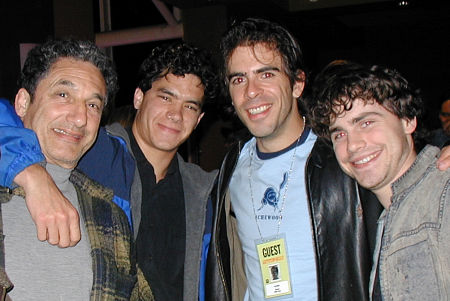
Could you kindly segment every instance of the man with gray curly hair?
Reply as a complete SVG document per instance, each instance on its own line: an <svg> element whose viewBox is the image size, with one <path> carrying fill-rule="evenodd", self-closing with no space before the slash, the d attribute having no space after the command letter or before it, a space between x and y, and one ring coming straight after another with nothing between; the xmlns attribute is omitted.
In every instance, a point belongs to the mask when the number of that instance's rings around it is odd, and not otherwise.
<svg viewBox="0 0 450 301"><path fill-rule="evenodd" d="M23 124L25 135L36 136L40 144L29 150L20 142L23 137L2 135L2 166L12 170L30 162L44 159L45 169L58 188L75 212L71 217L75 222L72 229L72 245L80 240L73 248L57 248L49 244L40 242L35 237L35 212L40 205L27 198L34 193L27 183L14 189L0 188L2 231L4 237L1 247L2 268L0 275L4 296L17 300L129 300L136 281L136 268L131 230L126 215L113 201L113 192L92 180L76 168L80 159L95 142L103 110L109 99L114 97L117 87L117 76L112 63L92 42L69 40L52 40L32 49L26 59L19 82L20 87L15 98L16 125ZM38 237L45 241L51 228L38 229ZM81 239L76 237L78 218L77 211L81 218ZM21 156L12 156L7 152L16 147L20 148Z"/></svg>

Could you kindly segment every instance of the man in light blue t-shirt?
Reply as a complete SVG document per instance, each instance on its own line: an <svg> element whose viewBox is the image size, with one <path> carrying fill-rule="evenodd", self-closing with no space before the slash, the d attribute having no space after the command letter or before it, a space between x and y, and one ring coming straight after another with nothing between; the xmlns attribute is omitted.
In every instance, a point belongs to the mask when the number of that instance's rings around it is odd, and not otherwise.
<svg viewBox="0 0 450 301"><path fill-rule="evenodd" d="M368 300L368 280L370 269L370 233L366 231L366 217L363 213L364 201L374 196L365 191L361 195L355 182L341 172L330 147L324 140L317 138L307 125L299 102L305 88L306 76L301 48L292 35L284 28L274 23L259 19L247 19L231 28L222 40L221 47L224 60L223 76L236 113L253 136L250 140L238 144L226 157L219 175L216 224L211 252L219 264L224 287L220 287L215 295L223 295L225 300L277 300ZM276 271L277 277L273 276L272 271Z"/></svg>

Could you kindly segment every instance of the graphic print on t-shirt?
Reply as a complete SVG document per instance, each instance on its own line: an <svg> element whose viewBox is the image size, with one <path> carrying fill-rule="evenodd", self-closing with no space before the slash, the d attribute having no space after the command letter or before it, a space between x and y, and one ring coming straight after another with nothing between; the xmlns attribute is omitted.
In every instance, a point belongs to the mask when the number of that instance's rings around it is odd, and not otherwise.
<svg viewBox="0 0 450 301"><path fill-rule="evenodd" d="M283 173L283 178L279 188L277 192L274 187L268 187L265 191L263 197L261 201L261 207L257 210L260 211L266 205L275 207L274 208L274 212L277 208L278 210L278 205L280 201L281 197L281 191L286 184L287 182L288 176L288 172Z"/></svg>
<svg viewBox="0 0 450 301"><path fill-rule="evenodd" d="M311 232L311 222L309 217L308 202L305 184L305 169L307 161L317 137L309 130L305 132L309 134L298 142L296 153L293 157L294 148L285 149L275 154L258 153L255 138L246 143L243 147L229 186L231 205L236 216L238 234L241 242L245 265L245 272L248 282L247 290L243 301L264 300L264 288L266 279L261 276L261 267L255 243L257 239L267 239L274 236L285 237L286 249L289 260L289 267L291 278L292 296L282 296L283 300L296 301L312 301L317 300L317 285L315 255ZM271 272L268 265L266 269L268 275L269 283L278 283L279 279L271 282ZM280 265L279 274L284 269ZM287 180L284 173L288 173Z"/></svg>

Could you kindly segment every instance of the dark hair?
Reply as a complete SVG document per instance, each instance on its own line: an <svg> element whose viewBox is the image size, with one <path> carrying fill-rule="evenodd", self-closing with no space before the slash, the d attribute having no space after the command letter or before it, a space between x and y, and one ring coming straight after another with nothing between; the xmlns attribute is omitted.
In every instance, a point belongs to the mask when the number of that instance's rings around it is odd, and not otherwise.
<svg viewBox="0 0 450 301"><path fill-rule="evenodd" d="M215 73L214 73L211 59L208 53L203 50L192 46L184 42L168 44L154 48L149 56L143 62L140 67L138 74L138 86L144 93L150 89L153 82L169 74L180 76L191 74L197 76L204 87L204 92L205 100L214 99L217 92L217 82Z"/></svg>
<svg viewBox="0 0 450 301"><path fill-rule="evenodd" d="M294 37L283 27L273 22L262 19L249 18L232 26L224 36L221 41L220 47L223 61L222 64L222 78L227 86L227 64L234 50L240 46L248 46L253 47L258 44L264 44L270 48L277 51L280 55L282 59L284 70L288 76L292 85L299 79L298 72L300 70L304 71L303 55L300 46Z"/></svg>
<svg viewBox="0 0 450 301"><path fill-rule="evenodd" d="M113 63L95 44L89 41L83 41L71 39L57 39L50 40L30 50L27 57L18 82L19 86L25 88L32 97L40 80L46 76L55 62L61 58L71 58L91 63L98 68L105 80L107 91L106 105L108 101L113 99L118 89L117 76Z"/></svg>
<svg viewBox="0 0 450 301"><path fill-rule="evenodd" d="M355 63L347 61L333 61L322 70L317 76L313 84L312 90L312 94L308 101L310 117L312 126L316 134L326 138L330 138L329 128L331 121L338 117L342 112L351 110L353 102L358 99L366 103L376 102L395 115L399 118L412 119L415 117L419 120L423 117L423 102L418 90L413 89L406 79L400 75L397 71L379 66L368 67Z"/></svg>

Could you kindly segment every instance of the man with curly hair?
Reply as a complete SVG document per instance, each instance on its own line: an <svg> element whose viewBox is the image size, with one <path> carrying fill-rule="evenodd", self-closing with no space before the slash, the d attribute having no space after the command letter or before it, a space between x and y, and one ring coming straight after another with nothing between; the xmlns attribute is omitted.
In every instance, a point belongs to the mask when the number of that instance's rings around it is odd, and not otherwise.
<svg viewBox="0 0 450 301"><path fill-rule="evenodd" d="M115 200L127 214L133 227L137 253L138 283L133 293L133 299L150 300L197 300L203 298L203 287L206 251L209 243L212 210L209 197L217 172L207 173L196 165L185 162L177 152L180 145L187 140L204 115L202 109L205 101L214 97L217 85L210 58L202 51L185 43L176 43L155 48L140 66L137 87L134 92L133 103L137 112L131 127L125 128L118 123L100 129L98 138L92 149L80 161L79 168L94 179L115 191Z"/></svg>
<svg viewBox="0 0 450 301"><path fill-rule="evenodd" d="M25 126L16 136L7 131L15 130L5 126L0 127L1 169L16 170L25 163L35 160L45 160L40 168L48 172L48 178L53 180L69 204L78 210L81 223L79 228L78 216L73 217L82 234L72 239L79 243L70 248L60 248L38 241L35 236L36 208L45 207L42 202L34 203L35 199L46 197L40 194L31 200L29 194L37 193L28 182L39 182L40 178L23 178L19 174L17 183L20 187L0 188L0 232L2 236L0 243L0 280L2 291L1 300L53 300L129 300L136 281L136 266L132 233L126 214L114 203L112 191L92 180L76 168L78 161L95 142L103 110L117 90L117 76L110 59L91 42L69 40L51 40L32 49L27 56L19 81L19 89L15 98L14 108L10 107L8 112L2 112L2 117L10 116L14 124ZM31 148L22 143L26 138L39 140L39 144ZM49 228L38 234L45 236L53 231ZM9 278L15 286L9 284Z"/></svg>
<svg viewBox="0 0 450 301"><path fill-rule="evenodd" d="M430 145L425 146L418 154L419 148L418 144L421 134L417 129L423 109L423 103L421 97L399 73L393 70L376 66L370 68L349 62L334 62L326 67L316 78L310 109L315 132L324 137L331 140L338 163L345 173L357 180L360 185L374 193L385 209L378 220L377 237L369 288L371 298L377 285L380 289L382 300L447 300L450 296L450 213L448 206L450 202L450 171L439 171L436 164L441 149Z"/></svg>

